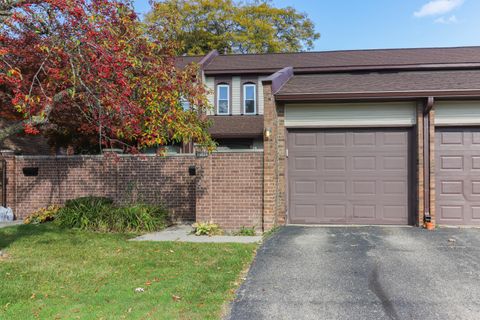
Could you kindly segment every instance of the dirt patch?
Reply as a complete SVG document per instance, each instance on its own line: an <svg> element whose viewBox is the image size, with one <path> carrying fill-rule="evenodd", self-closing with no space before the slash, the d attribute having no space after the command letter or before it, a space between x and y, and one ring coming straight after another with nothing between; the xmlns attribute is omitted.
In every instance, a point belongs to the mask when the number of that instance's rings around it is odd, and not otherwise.
<svg viewBox="0 0 480 320"><path fill-rule="evenodd" d="M0 262L4 261L9 259L11 257L5 252L0 250Z"/></svg>

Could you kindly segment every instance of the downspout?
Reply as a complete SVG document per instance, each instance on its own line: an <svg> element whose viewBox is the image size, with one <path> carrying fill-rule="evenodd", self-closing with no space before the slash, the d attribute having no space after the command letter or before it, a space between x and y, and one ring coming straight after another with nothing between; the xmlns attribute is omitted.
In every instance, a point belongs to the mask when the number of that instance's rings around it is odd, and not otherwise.
<svg viewBox="0 0 480 320"><path fill-rule="evenodd" d="M430 211L430 205L431 201L430 196L430 159L432 155L430 153L430 125L429 114L433 107L435 102L434 97L428 97L426 105L423 114L424 143L424 149L423 147L424 157L424 206L425 210L424 215L424 221L430 222L431 218Z"/></svg>
<svg viewBox="0 0 480 320"><path fill-rule="evenodd" d="M7 207L7 179L6 175L7 171L7 167L6 169L7 164L6 160L2 159L0 159L1 165L0 163L0 167L2 171L0 174L0 175L2 179L2 191L1 189L2 195L2 202L0 205L4 207Z"/></svg>

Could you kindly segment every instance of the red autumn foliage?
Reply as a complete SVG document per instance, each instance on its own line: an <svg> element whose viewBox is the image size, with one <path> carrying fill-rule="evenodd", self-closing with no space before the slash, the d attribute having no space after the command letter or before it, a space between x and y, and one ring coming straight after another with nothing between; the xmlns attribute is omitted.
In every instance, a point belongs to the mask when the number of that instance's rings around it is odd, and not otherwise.
<svg viewBox="0 0 480 320"><path fill-rule="evenodd" d="M214 146L207 132L208 122L201 114L209 107L205 96L206 90L200 81L195 81L198 71L194 65L179 71L175 66L176 43L166 39L152 39L146 36L130 2L122 0L27 0L12 9L12 13L0 31L0 88L3 102L0 117L23 119L25 133L38 134L39 130L55 135L86 137L102 146L119 146L132 151L145 146L163 145L173 142L193 141L210 147ZM181 99L186 99L194 107L190 110L182 110Z"/></svg>

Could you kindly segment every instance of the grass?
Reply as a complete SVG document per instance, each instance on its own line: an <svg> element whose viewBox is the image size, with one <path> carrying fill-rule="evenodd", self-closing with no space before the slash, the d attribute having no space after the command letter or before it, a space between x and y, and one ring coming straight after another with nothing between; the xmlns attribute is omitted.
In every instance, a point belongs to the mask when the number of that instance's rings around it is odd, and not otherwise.
<svg viewBox="0 0 480 320"><path fill-rule="evenodd" d="M24 225L0 229L0 249L4 254L0 259L0 319L219 319L224 303L232 298L239 276L252 260L256 246L241 244L202 244L167 242L162 243L144 242L127 242L128 234L105 234L61 229L49 223L42 225ZM137 287L146 289L141 293L134 293Z"/></svg>

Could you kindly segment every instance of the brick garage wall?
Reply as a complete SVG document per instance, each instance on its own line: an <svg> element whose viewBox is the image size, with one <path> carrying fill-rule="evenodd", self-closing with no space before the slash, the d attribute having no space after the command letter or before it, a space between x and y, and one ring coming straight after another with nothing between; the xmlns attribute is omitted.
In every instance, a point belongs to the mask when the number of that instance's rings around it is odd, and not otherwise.
<svg viewBox="0 0 480 320"><path fill-rule="evenodd" d="M117 157L107 156L79 156L51 157L39 156L23 157L3 156L7 161L7 176L9 181L7 187L7 205L13 208L17 218L23 218L34 210L52 204L61 204L70 199L90 195L110 197L118 203L133 201L143 201L149 203L162 203L166 205L176 220L195 220L195 194L196 176L189 176L189 166L194 165L196 160L193 155L168 157L146 156L121 156ZM28 167L38 167L38 176L29 177L24 175L23 169Z"/></svg>
<svg viewBox="0 0 480 320"><path fill-rule="evenodd" d="M229 231L238 230L243 226L248 227L255 227L257 231L262 231L263 199L263 152L252 151L248 152L215 153L207 158L199 159L197 163L198 172L197 195L197 221L205 222L212 221L220 225L222 229Z"/></svg>

